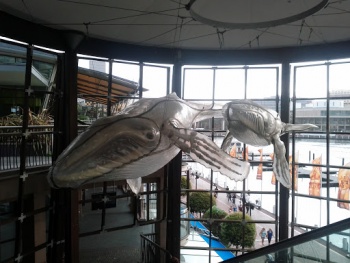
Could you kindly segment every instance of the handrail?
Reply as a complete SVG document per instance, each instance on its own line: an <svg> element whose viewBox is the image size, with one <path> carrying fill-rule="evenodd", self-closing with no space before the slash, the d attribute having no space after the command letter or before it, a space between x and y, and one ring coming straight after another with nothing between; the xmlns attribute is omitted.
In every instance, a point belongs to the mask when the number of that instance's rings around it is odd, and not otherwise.
<svg viewBox="0 0 350 263"><path fill-rule="evenodd" d="M172 255L169 251L164 248L163 248L154 241L156 234L154 233L151 233L147 234L140 234L141 238L141 263L147 263L156 262L163 263L174 262L178 262L176 258L172 256ZM152 240L148 237L153 237Z"/></svg>
<svg viewBox="0 0 350 263"><path fill-rule="evenodd" d="M350 218L319 228L285 240L279 242L248 253L243 255L238 256L234 258L223 261L220 263L232 263L245 262L248 260L250 260L280 251L282 251L294 246L299 245L303 243L324 237L331 234L341 232L341 231L350 229Z"/></svg>
<svg viewBox="0 0 350 263"><path fill-rule="evenodd" d="M27 131L26 158L26 168L31 168L51 165L52 163L54 125L28 125ZM0 126L0 172L6 171L17 170L20 168L20 159L21 143L23 135L22 126ZM78 125L78 134L85 129L90 125Z"/></svg>

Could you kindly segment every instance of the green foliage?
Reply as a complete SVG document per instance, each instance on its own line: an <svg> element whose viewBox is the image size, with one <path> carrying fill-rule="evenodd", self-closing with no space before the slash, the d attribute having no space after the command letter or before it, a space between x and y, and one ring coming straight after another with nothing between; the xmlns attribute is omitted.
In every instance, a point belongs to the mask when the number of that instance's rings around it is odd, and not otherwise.
<svg viewBox="0 0 350 263"><path fill-rule="evenodd" d="M215 205L212 207L212 211L211 218L218 219L222 219L226 217L227 215L227 213L223 210L219 208ZM209 209L204 213L203 218L210 218L210 209Z"/></svg>
<svg viewBox="0 0 350 263"><path fill-rule="evenodd" d="M216 205L216 201L214 197L207 192L192 192L189 199L190 212L196 212L203 213L213 205ZM210 200L212 200L212 203L210 203Z"/></svg>
<svg viewBox="0 0 350 263"><path fill-rule="evenodd" d="M202 218L208 219L206 218L220 219L224 219L227 215L227 213L223 210L217 207L218 206L213 206L212 209L212 213L210 218L210 209L207 210L204 214ZM220 234L220 228L221 223L219 222L213 222L211 226L211 230L212 232L215 236L219 236ZM204 223L204 224L208 229L210 228L208 223Z"/></svg>
<svg viewBox="0 0 350 263"><path fill-rule="evenodd" d="M243 221L243 214L240 212L236 212L228 215L225 219L239 222L232 222L234 223L227 222L221 224L221 229L219 237L225 245L231 244L237 247L240 246L249 247L253 247L256 235L256 228L255 223L246 223L252 221L248 215L245 215L245 221ZM243 237L243 232L244 234L244 240Z"/></svg>
<svg viewBox="0 0 350 263"><path fill-rule="evenodd" d="M189 184L189 188L187 188L187 176L181 176L181 189L192 189L192 185L190 181L188 182ZM181 193L182 197L183 196L187 194L184 192Z"/></svg>

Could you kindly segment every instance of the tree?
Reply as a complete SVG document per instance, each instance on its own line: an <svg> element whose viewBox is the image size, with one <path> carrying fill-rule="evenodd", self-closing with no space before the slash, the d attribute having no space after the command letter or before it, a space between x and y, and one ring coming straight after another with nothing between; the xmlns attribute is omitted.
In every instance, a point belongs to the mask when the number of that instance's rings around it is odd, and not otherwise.
<svg viewBox="0 0 350 263"><path fill-rule="evenodd" d="M203 213L213 205L216 205L216 201L215 199L210 193L206 192L193 192L192 194L191 192L189 203L191 213L192 212L196 212Z"/></svg>
<svg viewBox="0 0 350 263"><path fill-rule="evenodd" d="M189 186L189 188L187 188L187 176L181 176L181 189L192 189L192 185L190 181L188 182ZM182 197L183 196L186 195L186 192L181 192Z"/></svg>
<svg viewBox="0 0 350 263"><path fill-rule="evenodd" d="M207 219L211 218L216 219L224 219L227 215L227 213L223 210L219 208L216 205L212 207L212 212L210 217L210 209L209 209L204 213L203 218ZM220 222L213 222L211 226L211 230L212 232L215 236L219 236L220 232ZM205 226L209 229L210 229L208 223L204 223Z"/></svg>
<svg viewBox="0 0 350 263"><path fill-rule="evenodd" d="M247 223L252 221L250 216L245 215L245 220L243 220L243 213L239 212L235 212L225 217L225 219L235 221L237 222L223 222L221 225L221 230L219 236L223 243L227 245L230 243L235 246L238 247L238 246L251 247L254 245L256 234L256 230L255 223Z"/></svg>

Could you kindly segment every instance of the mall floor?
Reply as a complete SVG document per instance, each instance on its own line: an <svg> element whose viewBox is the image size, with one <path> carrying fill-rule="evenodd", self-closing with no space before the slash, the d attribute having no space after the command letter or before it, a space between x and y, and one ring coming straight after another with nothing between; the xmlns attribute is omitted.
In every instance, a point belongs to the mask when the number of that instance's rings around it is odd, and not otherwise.
<svg viewBox="0 0 350 263"><path fill-rule="evenodd" d="M140 226L136 225L132 227L113 231L105 231L99 234L91 235L80 238L80 250L80 263L111 263L115 262L122 263L136 263L140 262L141 256L141 241L140 234L145 234L154 233L152 225ZM129 205L131 201L126 198L116 199L116 208L110 208L106 209L106 229L116 227L124 226L133 224L133 215L130 211ZM87 204L81 211L80 226L81 232L87 232L96 230L100 228L101 214L101 210L96 210L92 211L91 204Z"/></svg>
<svg viewBox="0 0 350 263"><path fill-rule="evenodd" d="M141 262L141 241L140 234L145 234L154 233L153 225L140 226L136 225L132 227L109 232L108 230L98 234L85 236L80 238L80 263L110 263L114 262L125 263L136 263ZM106 229L113 227L118 227L133 224L133 215L129 209L130 200L126 198L116 199L116 207L106 209ZM81 209L80 222L80 229L82 233L94 231L100 229L101 214L101 210L93 210L91 204L87 204ZM272 220L272 216L260 210L256 210L251 211L253 217L268 220ZM223 194L217 198L221 200L217 203L221 209L228 210L230 204L227 201L226 196ZM255 249L262 248L261 239L257 237L255 244ZM257 224L257 232L263 225ZM91 198L92 192L87 194L87 198ZM203 181L202 183L207 183Z"/></svg>

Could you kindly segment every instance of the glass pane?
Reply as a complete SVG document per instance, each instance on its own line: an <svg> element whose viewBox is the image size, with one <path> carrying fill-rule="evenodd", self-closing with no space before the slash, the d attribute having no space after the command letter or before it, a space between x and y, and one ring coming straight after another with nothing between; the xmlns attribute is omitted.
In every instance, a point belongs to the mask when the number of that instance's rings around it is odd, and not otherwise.
<svg viewBox="0 0 350 263"><path fill-rule="evenodd" d="M350 144L349 140L339 139L342 137L340 136L336 135L331 135L331 137L336 137L330 141L330 157L329 164L332 165L338 166L342 166L350 162L350 152L349 150Z"/></svg>
<svg viewBox="0 0 350 263"><path fill-rule="evenodd" d="M84 99L78 99L77 108L78 116L78 120L85 124L90 124L94 122L96 120L103 117L107 116L107 99L106 97L98 96L84 96Z"/></svg>
<svg viewBox="0 0 350 263"><path fill-rule="evenodd" d="M296 223L312 227L319 227L323 225L324 224L322 217L327 218L327 210L326 203L323 203L322 200L313 198L297 196L295 198L295 211ZM307 209L312 207L312 213L308 212L306 212ZM302 183L304 184L308 187L309 184L305 181Z"/></svg>
<svg viewBox="0 0 350 263"><path fill-rule="evenodd" d="M350 228L348 229L347 229L337 233L333 233L332 235L328 236L329 243L330 243L341 250L346 256L348 261L350 253ZM334 250L332 248L330 255L330 261L335 262L346 262L346 260L343 255L338 253ZM324 236L323 240L327 240L326 236L325 238Z"/></svg>
<svg viewBox="0 0 350 263"><path fill-rule="evenodd" d="M240 258L239 257L231 261L226 262L243 262L247 263L264 262L348 262L349 248L349 228L345 225L349 223L343 222L342 225L338 225L337 228L342 230L335 231L331 229L329 234L325 235L319 233L317 238L310 238L309 232L305 234L304 238L307 238L307 241L294 245L290 245L285 248L277 249L272 253L261 256L248 259ZM249 254L247 254L248 258Z"/></svg>
<svg viewBox="0 0 350 263"><path fill-rule="evenodd" d="M348 96L348 95L350 91L350 64L348 63L344 63L342 64L331 64L329 68L329 84L330 96L333 97L341 96L343 95Z"/></svg>
<svg viewBox="0 0 350 263"><path fill-rule="evenodd" d="M102 61L90 59L81 59L81 57L78 61L78 66L86 69L90 69L91 71L95 71L103 73L108 73L109 69L109 63L105 61Z"/></svg>
<svg viewBox="0 0 350 263"><path fill-rule="evenodd" d="M277 93L276 94L277 82L277 69L273 69L261 68L256 69L248 68L247 73L247 99L256 99L276 97Z"/></svg>
<svg viewBox="0 0 350 263"><path fill-rule="evenodd" d="M18 125L22 125L22 120L19 116L23 114L24 96L24 87L25 75L26 59L24 58L26 53L26 49L22 47L16 46L9 44L0 42L0 47L3 53L0 56L0 83L1 87L0 106L0 117L7 116L16 121L16 122L7 123L11 126ZM0 125L6 125L1 123Z"/></svg>
<svg viewBox="0 0 350 263"><path fill-rule="evenodd" d="M314 137L311 135L304 135L307 137L302 140L303 139L297 139L295 142L295 152L298 153L299 163L310 163L317 162L320 158L321 163L319 164L326 164L326 157L327 159L326 150L326 139L324 138L314 138L316 137L320 137L317 133ZM290 149L292 149L291 147L290 145ZM301 171L298 172L302 172L302 169Z"/></svg>
<svg viewBox="0 0 350 263"><path fill-rule="evenodd" d="M136 204L136 200L134 196L126 196L122 190L122 188L112 187L108 187L107 194L106 205L105 203L106 210L105 227L106 229L131 225L134 223L134 213Z"/></svg>
<svg viewBox="0 0 350 263"><path fill-rule="evenodd" d="M16 229L15 210L15 202L4 202L0 204L0 216L1 220L0 229L0 240L1 244L0 249L0 258L1 262L2 262L14 256L15 244Z"/></svg>
<svg viewBox="0 0 350 263"><path fill-rule="evenodd" d="M295 93L296 98L321 98L327 96L327 67L324 65L318 65L318 66L296 67L296 78L295 89L296 95Z"/></svg>
<svg viewBox="0 0 350 263"><path fill-rule="evenodd" d="M215 72L215 99L227 99L231 100L236 99L244 99L245 93L245 69L217 69Z"/></svg>
<svg viewBox="0 0 350 263"><path fill-rule="evenodd" d="M349 199L350 193L350 163L347 163L345 166L337 170L337 172L335 175L335 179L331 185L330 192L331 198L337 199L337 202L331 202L331 222L335 222L340 220L349 216L350 204L350 197Z"/></svg>
<svg viewBox="0 0 350 263"><path fill-rule="evenodd" d="M330 204L330 223L333 223L349 218L350 209L349 208L350 204L349 201L349 195L343 194L346 192L348 193L349 190L345 191L343 185L342 188L343 190L338 191L339 188L336 189L336 187L332 188L331 187L332 195L339 194L339 197L334 197L337 198L343 198L338 200L341 200L339 201L331 201ZM343 199L347 199L345 200L349 202L342 202Z"/></svg>
<svg viewBox="0 0 350 263"><path fill-rule="evenodd" d="M143 89L142 97L152 98L156 98L164 96L167 94L168 78L168 70L167 68L151 66L144 66L143 69L143 85L144 91Z"/></svg>
<svg viewBox="0 0 350 263"><path fill-rule="evenodd" d="M82 189L80 201L79 218L79 233L82 234L101 230L102 211L101 202L102 199L100 194L104 192L102 187L97 187L93 188Z"/></svg>
<svg viewBox="0 0 350 263"><path fill-rule="evenodd" d="M309 129L304 132L313 131L324 131L325 133L327 126L327 117L326 119L327 113L327 101L325 100L298 100L296 101L295 118L295 123L298 124L304 124L308 123L316 125L319 128Z"/></svg>
<svg viewBox="0 0 350 263"><path fill-rule="evenodd" d="M114 62L113 65L113 69L112 71L113 75L124 79L138 83L139 83L140 67L138 64L133 64L117 62Z"/></svg>
<svg viewBox="0 0 350 263"><path fill-rule="evenodd" d="M48 82L54 75L52 74L56 74L54 71L54 66L56 65L57 61L57 56L52 54L36 50L34 50L33 53L33 64L32 73L34 77L34 80L39 82L41 79L41 83L42 82L48 86L46 82Z"/></svg>
<svg viewBox="0 0 350 263"><path fill-rule="evenodd" d="M349 116L350 118L350 108L348 108L347 104L347 100L341 99L339 100L330 100L329 104L330 110L330 114L329 112L330 118L330 131L333 132L340 132L344 133L350 131Z"/></svg>
<svg viewBox="0 0 350 263"><path fill-rule="evenodd" d="M212 99L213 95L213 76L214 72L213 69L184 69L184 99Z"/></svg>

